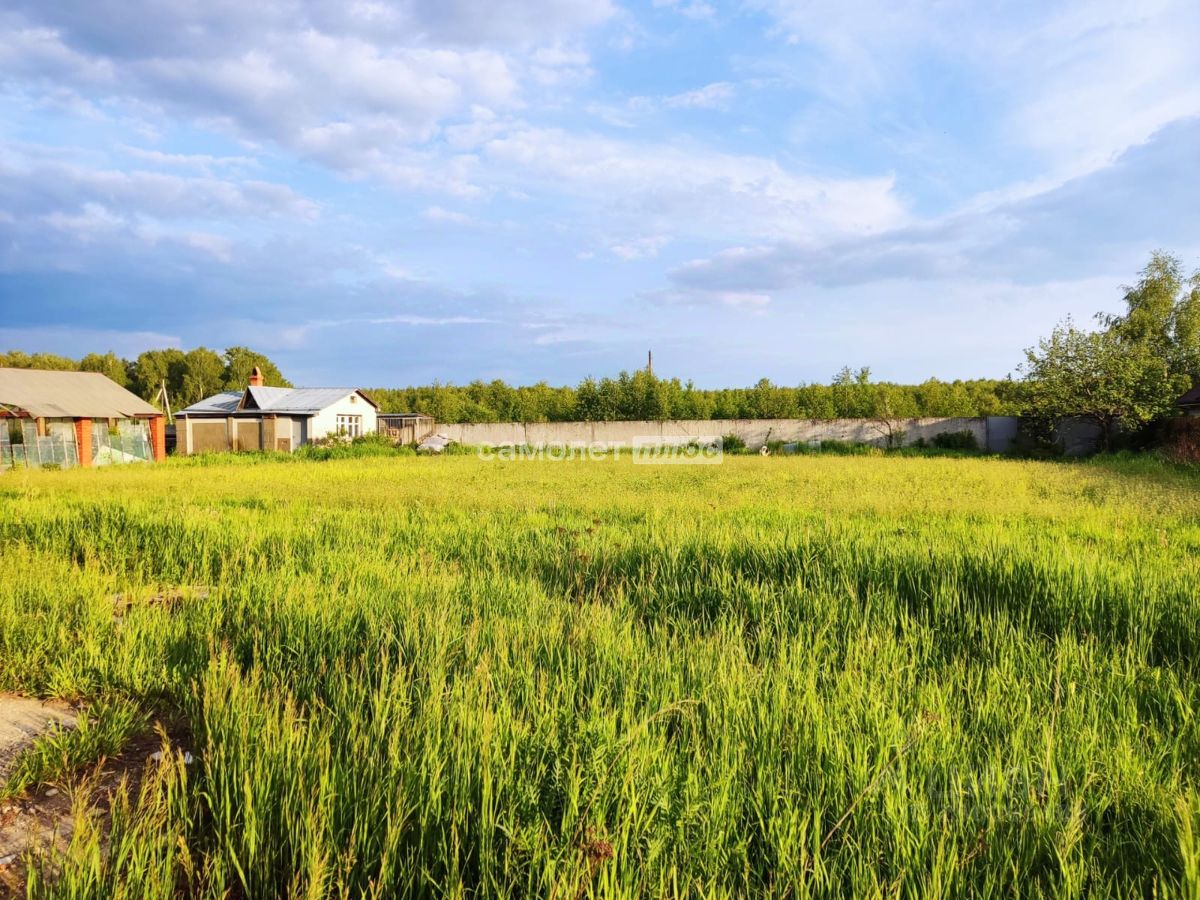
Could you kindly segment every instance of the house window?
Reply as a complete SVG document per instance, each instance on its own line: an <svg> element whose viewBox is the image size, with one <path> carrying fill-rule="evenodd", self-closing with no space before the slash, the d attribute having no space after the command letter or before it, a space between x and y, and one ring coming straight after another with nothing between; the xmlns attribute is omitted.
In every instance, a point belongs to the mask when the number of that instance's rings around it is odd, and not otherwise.
<svg viewBox="0 0 1200 900"><path fill-rule="evenodd" d="M337 430L338 434L343 434L353 438L362 435L362 415L337 415L336 419L337 423Z"/></svg>

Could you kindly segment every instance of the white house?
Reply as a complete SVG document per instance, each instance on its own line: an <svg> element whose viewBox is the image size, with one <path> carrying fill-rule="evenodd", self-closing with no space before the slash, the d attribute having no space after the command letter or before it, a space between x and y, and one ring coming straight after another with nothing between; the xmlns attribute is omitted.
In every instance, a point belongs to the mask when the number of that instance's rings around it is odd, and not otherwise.
<svg viewBox="0 0 1200 900"><path fill-rule="evenodd" d="M178 453L187 455L205 452L232 450L276 450L288 452L313 440L338 434L353 437L377 431L378 406L362 390L351 388L280 388L263 386L261 373L256 366L246 390L222 392L192 405L176 414L176 444Z"/></svg>

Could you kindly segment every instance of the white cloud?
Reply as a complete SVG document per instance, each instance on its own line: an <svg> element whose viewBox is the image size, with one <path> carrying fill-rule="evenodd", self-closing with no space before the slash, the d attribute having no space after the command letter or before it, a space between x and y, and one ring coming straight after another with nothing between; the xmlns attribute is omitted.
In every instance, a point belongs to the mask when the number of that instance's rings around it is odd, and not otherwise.
<svg viewBox="0 0 1200 900"><path fill-rule="evenodd" d="M856 116L886 115L887 98L894 94L909 102L911 93L921 91L934 63L947 62L958 80L968 79L997 101L1006 139L1042 154L1054 166L1058 182L1097 169L1170 122L1200 114L1200 56L1194 50L1200 30L1200 6L1192 0L1147 0L1137 3L1078 0L1013 9L1005 5L986 6L949 2L932 7L917 0L748 0L772 19L776 33L810 52L798 55L793 78L807 90L815 90Z"/></svg>
<svg viewBox="0 0 1200 900"><path fill-rule="evenodd" d="M188 246L206 252L219 261L227 263L232 261L234 244L232 240L224 236L198 231L186 231L181 234L178 239Z"/></svg>
<svg viewBox="0 0 1200 900"><path fill-rule="evenodd" d="M1200 56L1195 49L1200 30L1200 5L1188 0L1146 0L1137 4L1073 3L1028 33L1013 37L1005 55L995 61L996 70L1016 84L1016 101L1007 121L1027 144L1041 151L1067 176L1098 169L1129 147L1141 143L1166 124L1179 119L1200 114Z"/></svg>
<svg viewBox="0 0 1200 900"><path fill-rule="evenodd" d="M703 0L653 0L653 7L658 8L665 8L670 9L685 17L697 20L706 20L714 18L716 14L716 8Z"/></svg>
<svg viewBox="0 0 1200 900"><path fill-rule="evenodd" d="M1080 276L1098 271L1133 272L1162 240L1163 222L1174 222L1172 248L1181 253L1200 244L1200 222L1190 213L1200 206L1200 185L1190 174L1200 137L1200 118L1166 128L1148 143L1128 150L1114 165L1058 186L870 234L806 237L738 245L676 268L670 275L677 288L687 290L751 292L868 284L893 280L938 282L950 279L988 278L1037 283L1069 274ZM1154 187L1170 183L1166 192Z"/></svg>
<svg viewBox="0 0 1200 900"><path fill-rule="evenodd" d="M675 108L727 109L735 94L735 87L730 82L715 82L698 89L666 97L661 101L665 107Z"/></svg>
<svg viewBox="0 0 1200 900"><path fill-rule="evenodd" d="M470 216L460 212L446 209L440 206L435 205L425 209L422 213L422 217L432 222L464 226L473 224L474 220Z"/></svg>
<svg viewBox="0 0 1200 900"><path fill-rule="evenodd" d="M440 127L478 106L513 107L520 103L521 79L547 86L588 77L588 54L571 41L576 34L614 15L610 0L410 0L394 3L329 0L269 0L248 4L222 0L202 4L173 0L99 0L79 7L15 0L6 15L0 15L0 68L9 77L40 83L44 91L101 91L108 97L149 104L254 141L266 140L355 176L376 176L399 184L428 183L436 190L437 180L424 178L431 167L418 158L414 148L436 136ZM468 190L459 177L445 180L459 194Z"/></svg>
<svg viewBox="0 0 1200 900"><path fill-rule="evenodd" d="M634 261L656 257L665 246L670 243L671 237L664 235L651 235L618 241L610 244L609 248L612 253L619 258L626 261Z"/></svg>
<svg viewBox="0 0 1200 900"><path fill-rule="evenodd" d="M417 43L471 46L490 45L519 48L553 43L581 30L601 24L617 12L611 0L367 0L262 0L256 3L226 0L197 3L192 0L93 0L85 5L44 3L40 0L9 0L8 9L17 16L68 35L75 45L116 58L127 58L188 54L213 55L259 43L261 36L311 28L332 35L367 39L385 46Z"/></svg>
<svg viewBox="0 0 1200 900"><path fill-rule="evenodd" d="M68 327L62 326L37 326L33 327L0 327L0 348L28 348L77 358L91 352L113 352L122 357L133 358L146 350L181 346L181 338L176 335L147 331Z"/></svg>
<svg viewBox="0 0 1200 900"><path fill-rule="evenodd" d="M645 292L641 297L642 300L654 306L669 307L721 307L746 312L762 312L772 303L772 295L763 292L710 289L703 286Z"/></svg>
<svg viewBox="0 0 1200 900"><path fill-rule="evenodd" d="M837 179L792 173L772 159L660 144L616 140L596 135L582 135L514 123L510 129L486 140L478 151L491 163L510 167L525 178L606 204L612 212L669 224L673 229L709 234L816 234L832 232L871 232L900 223L906 217L890 177Z"/></svg>
<svg viewBox="0 0 1200 900"><path fill-rule="evenodd" d="M537 49L529 57L525 65L525 70L533 81L542 86L557 86L582 83L591 77L593 73L590 63L590 55L579 47L569 47L558 44Z"/></svg>
<svg viewBox="0 0 1200 900"><path fill-rule="evenodd" d="M72 235L82 242L89 243L98 236L122 228L126 223L125 219L113 213L101 204L90 202L83 203L79 211L70 213L58 210L40 215L40 220L52 228Z"/></svg>
<svg viewBox="0 0 1200 900"><path fill-rule="evenodd" d="M717 298L720 303L734 308L758 310L766 307L771 301L770 295L762 293L742 292L717 292Z"/></svg>
<svg viewBox="0 0 1200 900"><path fill-rule="evenodd" d="M84 271L113 264L117 258L136 258L151 268L184 269L206 262L232 263L242 241L264 228L303 229L317 219L321 210L317 203L284 185L263 180L180 175L175 173L91 167L75 161L55 158L54 152L0 143L0 205L7 213L0 225L0 271ZM145 262L157 249L162 253L158 264Z"/></svg>
<svg viewBox="0 0 1200 900"><path fill-rule="evenodd" d="M157 172L91 168L72 163L25 161L8 165L0 161L0 198L11 211L40 207L50 212L70 212L78 209L108 207L161 218L246 217L281 217L297 221L313 221L319 214L319 205L285 185L259 180L231 180L212 177L191 177Z"/></svg>
<svg viewBox="0 0 1200 900"><path fill-rule="evenodd" d="M495 320L480 317L457 315L443 317L406 314L396 314L384 316L337 319L317 319L278 329L284 347L295 348L307 346L314 332L332 329L367 326L375 327L398 326L417 328L439 328L459 326L472 326L488 324L496 324Z"/></svg>
<svg viewBox="0 0 1200 900"><path fill-rule="evenodd" d="M622 122L622 112L602 105L594 105L595 112L603 118L611 119L614 124L625 126L632 124L627 117L628 112L642 113L662 109L697 109L728 110L736 92L735 86L728 82L715 82L693 90L671 95L657 96L636 96L629 98L625 105L625 117Z"/></svg>
<svg viewBox="0 0 1200 900"><path fill-rule="evenodd" d="M122 149L130 156L143 161L165 167L195 169L211 175L214 170L257 168L261 165L257 158L246 156L219 156L207 154L177 153L170 153L134 146L127 146Z"/></svg>

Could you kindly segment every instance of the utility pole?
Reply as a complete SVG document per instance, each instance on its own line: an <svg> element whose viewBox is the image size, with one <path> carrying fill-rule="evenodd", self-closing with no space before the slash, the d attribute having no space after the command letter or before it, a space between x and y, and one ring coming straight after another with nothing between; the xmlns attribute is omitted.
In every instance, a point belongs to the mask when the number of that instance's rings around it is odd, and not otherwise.
<svg viewBox="0 0 1200 900"><path fill-rule="evenodd" d="M168 423L173 423L173 416L165 379L161 382L159 391L156 396L156 400L164 410L166 414Z"/></svg>
<svg viewBox="0 0 1200 900"><path fill-rule="evenodd" d="M652 350L648 352L648 357L647 370L648 374L653 375L653 359Z"/></svg>

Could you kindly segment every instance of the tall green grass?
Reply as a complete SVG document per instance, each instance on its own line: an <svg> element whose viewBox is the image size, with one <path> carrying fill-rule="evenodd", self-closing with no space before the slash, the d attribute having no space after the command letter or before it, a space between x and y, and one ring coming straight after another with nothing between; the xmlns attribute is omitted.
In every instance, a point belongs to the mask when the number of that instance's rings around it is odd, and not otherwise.
<svg viewBox="0 0 1200 900"><path fill-rule="evenodd" d="M109 844L85 816L59 869L33 867L33 896L424 896L483 897L1121 895L1196 896L1200 888L1200 695L1200 495L1193 475L1167 467L819 456L727 459L721 467L632 466L627 459L564 463L416 457L15 474L0 481L0 688L168 712L189 722L196 764L168 752L114 813ZM175 603L138 602L114 616L114 594L130 597L179 596Z"/></svg>

